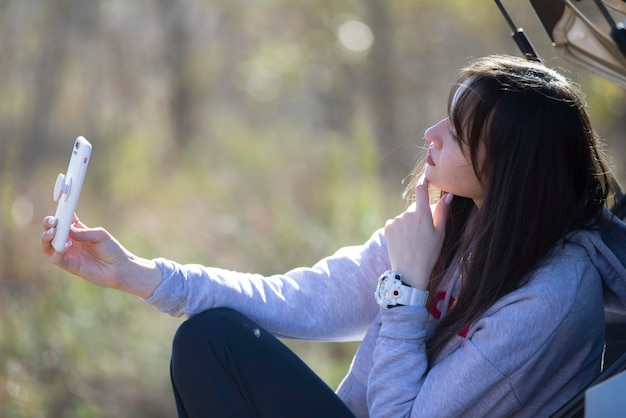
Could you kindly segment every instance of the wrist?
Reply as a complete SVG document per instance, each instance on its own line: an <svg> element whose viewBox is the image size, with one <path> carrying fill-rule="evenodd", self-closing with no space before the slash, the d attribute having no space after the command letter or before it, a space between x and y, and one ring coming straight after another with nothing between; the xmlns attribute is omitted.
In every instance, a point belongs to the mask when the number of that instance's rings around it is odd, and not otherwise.
<svg viewBox="0 0 626 418"><path fill-rule="evenodd" d="M129 255L124 265L117 289L140 297L144 299L149 298L154 292L162 280L162 272L153 260L146 259L132 255Z"/></svg>
<svg viewBox="0 0 626 418"><path fill-rule="evenodd" d="M428 287L429 277L423 275L407 274L409 275L403 273L407 271L412 271L409 269L392 268L392 271L398 272L401 274L403 283L413 288L423 291L427 291Z"/></svg>
<svg viewBox="0 0 626 418"><path fill-rule="evenodd" d="M408 285L404 281L402 276L399 272L388 270L379 277L376 290L374 295L378 304L382 308L389 308L395 306L401 306L412 305L425 306L428 298L428 292L420 289L414 288Z"/></svg>

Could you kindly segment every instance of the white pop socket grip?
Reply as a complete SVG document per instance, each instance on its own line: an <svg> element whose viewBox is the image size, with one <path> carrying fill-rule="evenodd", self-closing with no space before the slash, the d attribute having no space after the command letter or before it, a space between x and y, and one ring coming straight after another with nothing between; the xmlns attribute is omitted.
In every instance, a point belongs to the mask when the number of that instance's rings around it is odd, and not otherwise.
<svg viewBox="0 0 626 418"><path fill-rule="evenodd" d="M57 178L54 189L53 196L53 201L59 201L63 196L63 200L67 200L70 192L72 183L72 179L70 177L66 182L66 177L64 174L60 173Z"/></svg>

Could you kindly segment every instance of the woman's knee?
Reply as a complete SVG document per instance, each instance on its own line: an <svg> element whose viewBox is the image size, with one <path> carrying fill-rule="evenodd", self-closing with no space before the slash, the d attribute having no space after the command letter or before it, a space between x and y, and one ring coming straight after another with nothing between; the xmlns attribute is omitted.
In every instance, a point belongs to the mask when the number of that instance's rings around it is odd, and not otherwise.
<svg viewBox="0 0 626 418"><path fill-rule="evenodd" d="M180 325L174 337L173 346L173 355L180 351L188 352L190 347L206 346L207 343L214 344L226 343L228 339L233 338L240 328L251 321L242 314L234 310L226 308L217 308L205 311L188 319Z"/></svg>

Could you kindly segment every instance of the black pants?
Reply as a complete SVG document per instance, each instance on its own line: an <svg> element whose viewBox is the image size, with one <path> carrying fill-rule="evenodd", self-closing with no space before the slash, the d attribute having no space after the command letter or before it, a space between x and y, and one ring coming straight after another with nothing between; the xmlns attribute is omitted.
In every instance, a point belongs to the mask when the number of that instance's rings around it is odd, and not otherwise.
<svg viewBox="0 0 626 418"><path fill-rule="evenodd" d="M319 417L354 417L350 411L329 386L324 383L310 368L280 341L246 317L236 311L222 308L207 311L191 318L181 325L174 338L171 365L171 376L179 417L269 417L273 418L288 417L292 418Z"/></svg>

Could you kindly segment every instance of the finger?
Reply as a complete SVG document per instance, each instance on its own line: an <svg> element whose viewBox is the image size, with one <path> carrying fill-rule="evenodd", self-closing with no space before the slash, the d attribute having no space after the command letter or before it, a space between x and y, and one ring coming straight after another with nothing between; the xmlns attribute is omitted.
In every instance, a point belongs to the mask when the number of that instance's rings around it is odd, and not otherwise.
<svg viewBox="0 0 626 418"><path fill-rule="evenodd" d="M78 216L74 213L73 217L72 226L75 226L81 228L86 228L87 226L79 220Z"/></svg>
<svg viewBox="0 0 626 418"><path fill-rule="evenodd" d="M50 229L52 227L56 226L57 220L54 216L47 216L43 219L42 226L43 224L43 229L46 230Z"/></svg>
<svg viewBox="0 0 626 418"><path fill-rule="evenodd" d="M415 189L415 206L416 210L420 210L424 211L427 210L430 214L430 209L429 200L430 202L429 193L429 184L428 180L423 176L418 182Z"/></svg>
<svg viewBox="0 0 626 418"><path fill-rule="evenodd" d="M68 240L65 245L62 251L56 251L52 246L51 249L50 259L53 264L62 268L66 268L67 262L65 258L65 254L72 248L73 244L72 240Z"/></svg>
<svg viewBox="0 0 626 418"><path fill-rule="evenodd" d="M75 228L73 224L70 229L69 235L74 241L79 242L91 242L96 243L105 241L111 237L105 229L101 228L89 228L85 227L79 228Z"/></svg>
<svg viewBox="0 0 626 418"><path fill-rule="evenodd" d="M51 244L56 232L56 228L53 227L48 229L41 234L40 242L40 246L41 252L45 254L50 255L53 250Z"/></svg>
<svg viewBox="0 0 626 418"><path fill-rule="evenodd" d="M445 233L445 226L453 196L452 194L446 194L443 198L438 201L435 207L433 218L433 222L435 229Z"/></svg>

